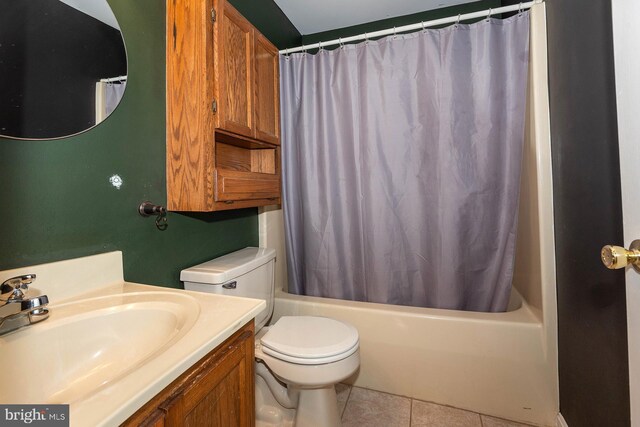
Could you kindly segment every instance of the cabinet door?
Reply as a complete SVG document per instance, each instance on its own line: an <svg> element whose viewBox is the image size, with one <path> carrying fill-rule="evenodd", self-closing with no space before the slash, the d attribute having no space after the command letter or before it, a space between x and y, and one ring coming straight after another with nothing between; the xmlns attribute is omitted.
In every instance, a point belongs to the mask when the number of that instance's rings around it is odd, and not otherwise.
<svg viewBox="0 0 640 427"><path fill-rule="evenodd" d="M215 43L216 55L217 86L218 90L216 127L230 132L249 137L254 137L253 96L253 61L254 31L252 25L230 5L224 0L219 0L217 14L218 24Z"/></svg>
<svg viewBox="0 0 640 427"><path fill-rule="evenodd" d="M236 340L223 348L215 359L209 360L210 365L179 395L162 405L162 409L166 410L165 426L222 427L247 427L255 425L253 361L253 348L252 331L247 331Z"/></svg>
<svg viewBox="0 0 640 427"><path fill-rule="evenodd" d="M254 388L254 326L252 320L222 344L190 368L123 423L121 427L160 427L183 426L204 427L208 426L233 427L250 427L255 425Z"/></svg>
<svg viewBox="0 0 640 427"><path fill-rule="evenodd" d="M254 49L255 61L255 138L259 140L274 144L279 144L279 130L280 126L279 119L279 56L278 49L273 45L261 34L256 32Z"/></svg>

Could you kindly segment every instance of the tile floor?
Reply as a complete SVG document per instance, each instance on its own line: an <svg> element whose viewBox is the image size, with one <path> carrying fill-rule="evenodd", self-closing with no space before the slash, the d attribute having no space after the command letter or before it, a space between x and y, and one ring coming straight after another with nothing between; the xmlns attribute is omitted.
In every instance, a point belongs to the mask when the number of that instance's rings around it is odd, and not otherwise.
<svg viewBox="0 0 640 427"><path fill-rule="evenodd" d="M343 427L468 427L531 427L527 425L492 417L464 410L375 391L342 384L337 384L336 389L338 396L339 411L341 411Z"/></svg>

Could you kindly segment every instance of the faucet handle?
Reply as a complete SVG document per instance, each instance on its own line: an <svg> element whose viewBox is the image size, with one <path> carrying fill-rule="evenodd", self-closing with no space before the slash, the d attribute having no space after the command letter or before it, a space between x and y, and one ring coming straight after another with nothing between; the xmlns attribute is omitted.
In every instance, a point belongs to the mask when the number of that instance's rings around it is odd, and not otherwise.
<svg viewBox="0 0 640 427"><path fill-rule="evenodd" d="M29 285L36 279L36 274L25 274L27 275L18 276L5 280L0 286L0 300L7 301L20 300L24 297L25 293L24 291L28 290Z"/></svg>

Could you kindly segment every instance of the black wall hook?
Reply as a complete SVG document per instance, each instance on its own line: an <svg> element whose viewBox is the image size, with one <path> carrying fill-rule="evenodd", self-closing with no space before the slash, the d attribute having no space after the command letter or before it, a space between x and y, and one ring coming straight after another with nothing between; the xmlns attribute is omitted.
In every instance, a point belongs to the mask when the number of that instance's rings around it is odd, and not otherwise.
<svg viewBox="0 0 640 427"><path fill-rule="evenodd" d="M148 217L156 214L156 219L155 223L157 228L162 231L166 230L168 226L167 219L167 212L166 208L160 205L156 205L148 201L144 201L138 208L138 211L142 217Z"/></svg>

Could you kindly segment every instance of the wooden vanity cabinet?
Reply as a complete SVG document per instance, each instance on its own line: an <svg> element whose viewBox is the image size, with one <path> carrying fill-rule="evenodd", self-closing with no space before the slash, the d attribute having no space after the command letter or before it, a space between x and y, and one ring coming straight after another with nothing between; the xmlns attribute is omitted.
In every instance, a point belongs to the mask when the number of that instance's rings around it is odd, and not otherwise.
<svg viewBox="0 0 640 427"><path fill-rule="evenodd" d="M281 191L280 156L279 77L278 50L235 9L225 0L208 0L196 2L189 0L170 0L167 5L167 201L169 210L188 211L211 211L279 204Z"/></svg>
<svg viewBox="0 0 640 427"><path fill-rule="evenodd" d="M254 323L251 321L188 370L129 418L122 426L126 427L143 426L161 427L166 426L190 426L199 427L203 426L246 427L255 425L254 378Z"/></svg>

